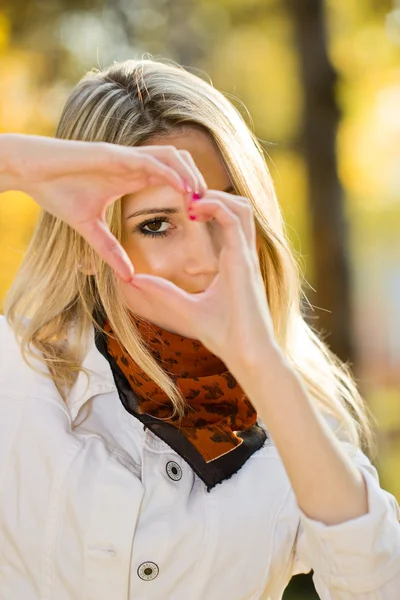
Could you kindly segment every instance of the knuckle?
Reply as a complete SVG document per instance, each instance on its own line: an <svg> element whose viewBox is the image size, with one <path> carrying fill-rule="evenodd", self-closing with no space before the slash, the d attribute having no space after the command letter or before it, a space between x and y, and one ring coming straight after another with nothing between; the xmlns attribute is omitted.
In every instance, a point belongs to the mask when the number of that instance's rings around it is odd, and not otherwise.
<svg viewBox="0 0 400 600"><path fill-rule="evenodd" d="M176 147L170 144L171 145L157 145L157 144L153 146L146 146L149 151L149 155L162 156L164 157L165 155L174 154L176 155L178 151L177 151Z"/></svg>
<svg viewBox="0 0 400 600"><path fill-rule="evenodd" d="M109 243L108 247L110 251L111 252L118 255L122 255L123 254L122 249L120 245L117 241L112 238L109 241Z"/></svg>
<svg viewBox="0 0 400 600"><path fill-rule="evenodd" d="M158 166L159 166L160 162L157 158L153 157L154 156L144 154L140 157L139 162L139 166L142 168L153 169Z"/></svg>
<svg viewBox="0 0 400 600"><path fill-rule="evenodd" d="M239 225L242 221L239 215L238 215L232 211L229 211L229 216L234 223Z"/></svg>
<svg viewBox="0 0 400 600"><path fill-rule="evenodd" d="M253 211L253 205L251 201L248 198L244 197L238 197L244 210L245 210L249 213L252 213Z"/></svg>

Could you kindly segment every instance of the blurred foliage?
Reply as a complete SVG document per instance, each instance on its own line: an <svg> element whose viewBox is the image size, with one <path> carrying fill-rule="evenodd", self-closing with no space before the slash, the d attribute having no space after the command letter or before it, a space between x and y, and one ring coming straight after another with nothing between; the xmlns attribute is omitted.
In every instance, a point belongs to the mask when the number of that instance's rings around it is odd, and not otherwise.
<svg viewBox="0 0 400 600"><path fill-rule="evenodd" d="M213 84L228 96L256 132L265 149L294 248L303 254L307 282L313 283L313 250L307 201L308 185L304 161L298 147L304 97L299 72L299 58L294 40L294 27L282 0L166 0L4 0L0 10L0 132L19 132L52 135L64 101L71 88L87 69L134 57L171 57L202 77L211 78ZM346 193L346 215L349 221L353 292L356 320L353 333L357 343L357 360L354 368L361 391L372 407L379 424L379 469L383 486L400 498L400 336L400 62L400 2L385 0L325 0L329 56L339 77L336 93L342 116L337 141L337 156L340 178ZM38 211L37 205L21 192L10 192L2 196L0 204L0 301L11 282L30 240Z"/></svg>

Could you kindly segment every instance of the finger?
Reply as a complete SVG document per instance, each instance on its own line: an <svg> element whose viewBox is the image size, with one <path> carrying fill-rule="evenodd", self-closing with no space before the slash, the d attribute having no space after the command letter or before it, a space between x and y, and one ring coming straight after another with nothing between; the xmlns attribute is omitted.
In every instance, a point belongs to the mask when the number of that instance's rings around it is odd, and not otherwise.
<svg viewBox="0 0 400 600"><path fill-rule="evenodd" d="M98 254L114 271L121 280L128 283L134 275L134 268L127 254L113 234L110 231L106 223L97 218L96 220L80 224L76 229L81 236L89 243Z"/></svg>
<svg viewBox="0 0 400 600"><path fill-rule="evenodd" d="M190 152L186 150L179 150L181 156L191 167L195 174L197 174L199 186L195 191L201 196L199 197L204 197L208 189L207 184L203 175L200 170L197 166Z"/></svg>
<svg viewBox="0 0 400 600"><path fill-rule="evenodd" d="M161 161L156 156L152 156L152 153L147 151L148 147L129 147L103 142L105 143L93 143L93 146L97 146L98 153L96 154L95 167L98 171L100 167L108 172L112 172L114 168L120 176L121 171L126 179L128 185L130 176L136 181L137 177L145 175L148 181L144 184L151 185L166 184L170 185L180 193L187 194L192 193L192 188L189 183L189 189L187 180L183 180L180 174L177 170ZM156 179L157 183L153 183Z"/></svg>
<svg viewBox="0 0 400 600"><path fill-rule="evenodd" d="M143 155L139 159L139 166L137 156L136 159L135 170L142 169L147 175L149 185L158 185L161 183L166 183L170 185L180 193L187 194L191 194L193 189L188 177L183 177L180 172L172 167L165 164L153 156Z"/></svg>
<svg viewBox="0 0 400 600"><path fill-rule="evenodd" d="M248 243L242 225L240 218L223 203L219 200L203 200L193 203L189 212L189 216L194 215L198 221L207 221L214 218L220 226L219 234L222 238L221 251L229 251L229 255L233 254L241 257L247 251ZM235 256L234 262L237 261Z"/></svg>
<svg viewBox="0 0 400 600"><path fill-rule="evenodd" d="M150 153L152 156L157 158L170 167L175 169L185 181L187 181L194 192L201 196L204 195L203 191L204 187L207 188L204 178L197 167L194 162L191 162L182 156L182 152L173 146L142 146L141 149L145 149L146 153Z"/></svg>
<svg viewBox="0 0 400 600"><path fill-rule="evenodd" d="M196 215L199 221L206 221L213 217L220 226L219 233L221 237L221 247L218 258L219 274L220 279L231 291L248 285L250 276L257 267L258 261L255 245L250 246L245 234L241 218L230 209L227 204L217 199L203 199L192 203L192 210L188 213ZM214 280L212 287L217 282Z"/></svg>
<svg viewBox="0 0 400 600"><path fill-rule="evenodd" d="M207 196L200 200L193 201L190 206L189 215L197 216L199 221L207 220L207 214L217 218L213 211L218 206L226 206L230 212L237 216L240 221L247 244L251 248L255 247L256 243L256 233L253 209L247 198L234 196L225 193L212 190L212 194L213 198Z"/></svg>
<svg viewBox="0 0 400 600"><path fill-rule="evenodd" d="M193 295L189 294L174 284L170 281L158 276L142 274L137 274L132 278L131 285L144 295L144 298L151 302L158 303L163 310L168 309L174 314L180 315L180 318L186 316L190 323L191 316L190 312L193 304Z"/></svg>

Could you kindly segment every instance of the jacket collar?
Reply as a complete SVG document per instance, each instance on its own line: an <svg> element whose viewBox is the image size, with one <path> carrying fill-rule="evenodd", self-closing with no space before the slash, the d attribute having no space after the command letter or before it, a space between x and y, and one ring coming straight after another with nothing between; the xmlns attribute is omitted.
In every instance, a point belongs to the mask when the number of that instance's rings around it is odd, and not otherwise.
<svg viewBox="0 0 400 600"><path fill-rule="evenodd" d="M80 371L76 380L68 395L66 403L70 413L72 421L75 420L80 410L89 399L95 395L112 392L117 390L110 364L97 348L95 342L95 329L93 325L88 338L86 354L81 366L89 372L89 380L84 372Z"/></svg>
<svg viewBox="0 0 400 600"><path fill-rule="evenodd" d="M51 378L48 377L49 373L47 366L35 356L40 354L36 347L31 344L30 349L33 355L28 356L28 364L24 359L21 352L20 343L17 339L5 316L0 315L0 388L5 395L18 400L25 398L41 399L59 406L74 421L83 405L94 395L117 391L112 371L107 360L98 350L95 343L95 330L93 324L88 336L82 365L88 372L89 379L84 372L80 372L64 403ZM73 325L68 335L74 335Z"/></svg>

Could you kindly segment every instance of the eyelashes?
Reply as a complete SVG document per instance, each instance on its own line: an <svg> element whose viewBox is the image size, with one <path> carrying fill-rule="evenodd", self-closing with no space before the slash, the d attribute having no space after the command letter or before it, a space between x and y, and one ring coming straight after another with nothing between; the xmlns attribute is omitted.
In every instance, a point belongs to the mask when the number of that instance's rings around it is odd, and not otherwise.
<svg viewBox="0 0 400 600"><path fill-rule="evenodd" d="M155 217L157 218L150 219L139 224L134 230L138 232L142 235L146 237L150 236L151 237L164 237L170 234L170 229L163 231L150 231L144 228L150 225L153 226L153 225L157 226L164 223L169 223L171 226L171 222L165 217Z"/></svg>

